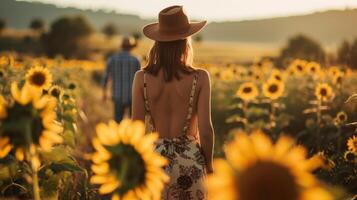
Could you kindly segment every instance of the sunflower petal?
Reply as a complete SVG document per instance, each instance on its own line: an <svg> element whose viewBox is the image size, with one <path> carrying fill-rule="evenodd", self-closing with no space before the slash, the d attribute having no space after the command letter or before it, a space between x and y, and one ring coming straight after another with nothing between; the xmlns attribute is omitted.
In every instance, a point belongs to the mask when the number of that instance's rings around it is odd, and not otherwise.
<svg viewBox="0 0 357 200"><path fill-rule="evenodd" d="M10 139L7 137L0 137L0 149L6 145L10 142Z"/></svg>
<svg viewBox="0 0 357 200"><path fill-rule="evenodd" d="M21 148L17 148L15 154L15 158L16 156L17 160L22 161L24 160L25 154L23 149Z"/></svg>
<svg viewBox="0 0 357 200"><path fill-rule="evenodd" d="M101 185L99 189L99 193L102 194L107 194L112 192L116 189L121 185L119 181L117 180L113 180L110 182L108 182Z"/></svg>
<svg viewBox="0 0 357 200"><path fill-rule="evenodd" d="M5 145L3 148L0 149L0 158L4 158L11 150L12 149L12 145L10 144Z"/></svg>

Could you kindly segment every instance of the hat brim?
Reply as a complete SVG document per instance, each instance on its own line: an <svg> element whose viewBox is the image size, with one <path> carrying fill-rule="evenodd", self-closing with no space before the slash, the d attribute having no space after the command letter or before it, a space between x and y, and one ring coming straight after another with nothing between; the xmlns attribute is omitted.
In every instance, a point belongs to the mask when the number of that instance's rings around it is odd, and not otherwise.
<svg viewBox="0 0 357 200"><path fill-rule="evenodd" d="M122 43L121 48L134 48L138 45L134 44L123 44Z"/></svg>
<svg viewBox="0 0 357 200"><path fill-rule="evenodd" d="M183 33L167 34L166 34L159 32L159 24L157 23L147 24L149 25L144 26L143 30L143 34L147 37L153 40L158 41L172 41L184 39L197 33L202 30L202 29L207 23L207 21L204 21L200 22L192 22L190 23L190 27L187 31Z"/></svg>

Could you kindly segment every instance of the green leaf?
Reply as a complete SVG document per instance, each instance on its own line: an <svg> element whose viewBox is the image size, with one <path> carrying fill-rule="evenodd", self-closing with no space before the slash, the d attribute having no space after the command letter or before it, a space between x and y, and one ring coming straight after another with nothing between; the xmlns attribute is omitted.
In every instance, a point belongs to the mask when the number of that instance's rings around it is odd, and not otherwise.
<svg viewBox="0 0 357 200"><path fill-rule="evenodd" d="M74 161L74 160L68 151L65 146L61 145L60 146L56 146L49 152L41 152L42 159L44 162L45 163L54 163L58 162L67 163L73 163Z"/></svg>
<svg viewBox="0 0 357 200"><path fill-rule="evenodd" d="M43 178L41 181L41 195L42 199L51 200L57 200L58 198L58 186L60 182L61 177L58 175L54 175L45 180Z"/></svg>
<svg viewBox="0 0 357 200"><path fill-rule="evenodd" d="M0 180L6 180L10 178L11 177L10 168L8 166L4 165L0 165Z"/></svg>
<svg viewBox="0 0 357 200"><path fill-rule="evenodd" d="M73 131L67 130L65 131L64 131L63 135L64 143L67 144L72 147L75 147L75 139Z"/></svg>
<svg viewBox="0 0 357 200"><path fill-rule="evenodd" d="M49 165L49 167L53 172L57 173L65 171L74 172L84 172L84 169L75 164L69 163L53 163Z"/></svg>
<svg viewBox="0 0 357 200"><path fill-rule="evenodd" d="M247 119L243 118L238 115L233 115L231 116L226 119L226 123L240 122L244 124L245 124L247 123Z"/></svg>

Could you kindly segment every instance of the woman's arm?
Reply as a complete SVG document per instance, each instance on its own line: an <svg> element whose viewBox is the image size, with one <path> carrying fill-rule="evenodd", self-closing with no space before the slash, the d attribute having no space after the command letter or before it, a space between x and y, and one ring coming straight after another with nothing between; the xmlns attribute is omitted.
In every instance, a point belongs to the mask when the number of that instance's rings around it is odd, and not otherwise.
<svg viewBox="0 0 357 200"><path fill-rule="evenodd" d="M132 119L135 120L140 120L144 122L145 122L145 109L143 91L143 71L137 71L134 78L132 92Z"/></svg>
<svg viewBox="0 0 357 200"><path fill-rule="evenodd" d="M211 87L209 75L207 71L200 71L199 81L201 82L201 86L200 91L198 95L198 104L197 108L198 118L198 125L201 145L203 150L206 161L207 172L209 173L213 172L212 162L213 158L214 136L214 132L211 119Z"/></svg>

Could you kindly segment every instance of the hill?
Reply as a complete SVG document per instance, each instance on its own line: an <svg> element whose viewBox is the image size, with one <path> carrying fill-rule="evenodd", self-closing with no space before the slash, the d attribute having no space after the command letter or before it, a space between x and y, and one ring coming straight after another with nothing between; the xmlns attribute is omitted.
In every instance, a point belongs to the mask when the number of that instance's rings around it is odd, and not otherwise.
<svg viewBox="0 0 357 200"><path fill-rule="evenodd" d="M357 37L357 9L353 9L349 10L334 10L298 16L283 17L268 19L233 22L211 23L206 29L206 39L214 39L219 38L228 41L234 40L242 42L274 43L279 42L283 42L290 36L299 33L303 33L316 39L327 45L338 43L345 39L351 40Z"/></svg>
<svg viewBox="0 0 357 200"><path fill-rule="evenodd" d="M202 34L205 40L224 41L233 41L237 42L281 44L290 36L298 33L302 33L310 36L320 41L326 45L332 45L340 42L344 39L353 40L357 35L357 9L351 9L349 10L334 10L315 13L306 15L283 17L244 21L220 22L211 22L203 32ZM153 20L143 19L135 15L123 14L112 12L85 10L74 8L61 8L51 4L35 3L11 0L0 0L0 18L5 19L10 27L22 29L27 27L32 19L38 17L46 20L47 24L59 17L65 15L85 15L98 30L105 24L111 22L118 25L121 33L126 34L139 31L143 25Z"/></svg>
<svg viewBox="0 0 357 200"><path fill-rule="evenodd" d="M149 20L142 19L138 16L126 14L120 14L113 12L98 11L88 10L83 10L75 8L64 8L58 7L54 5L34 2L30 2L10 0L0 0L0 18L5 19L9 27L20 29L23 29L28 27L31 20L35 18L40 18L44 20L47 24L47 25L59 17L69 15L82 15L89 19L92 25L99 30L107 23L114 23L118 25L121 33L125 34L129 34L135 31L138 31L140 27L149 22Z"/></svg>

